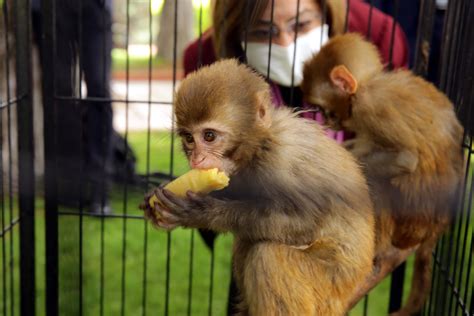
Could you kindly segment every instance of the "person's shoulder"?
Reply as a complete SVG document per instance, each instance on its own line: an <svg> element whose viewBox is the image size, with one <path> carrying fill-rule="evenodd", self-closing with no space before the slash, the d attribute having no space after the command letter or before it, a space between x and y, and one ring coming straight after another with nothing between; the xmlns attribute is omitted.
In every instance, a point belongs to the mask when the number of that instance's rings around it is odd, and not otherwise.
<svg viewBox="0 0 474 316"><path fill-rule="evenodd" d="M393 18L367 3L360 0L351 0L350 2L348 21L348 30L351 32L356 32L368 37L378 48L385 63L391 63L395 68L408 66L408 43L405 35L401 27L397 24L393 27L395 22Z"/></svg>
<svg viewBox="0 0 474 316"><path fill-rule="evenodd" d="M216 61L215 52L212 37L212 29L208 29L207 31L203 33L201 37L198 38L189 44L185 49L183 55L184 71L186 75L196 70L203 65L207 65L211 64Z"/></svg>
<svg viewBox="0 0 474 316"><path fill-rule="evenodd" d="M352 32L356 32L364 34L368 34L369 26L372 39L376 39L382 35L387 32L387 28L393 21L392 17L389 16L379 10L375 7L371 7L369 4L359 0L350 0L349 15L349 21L348 29Z"/></svg>

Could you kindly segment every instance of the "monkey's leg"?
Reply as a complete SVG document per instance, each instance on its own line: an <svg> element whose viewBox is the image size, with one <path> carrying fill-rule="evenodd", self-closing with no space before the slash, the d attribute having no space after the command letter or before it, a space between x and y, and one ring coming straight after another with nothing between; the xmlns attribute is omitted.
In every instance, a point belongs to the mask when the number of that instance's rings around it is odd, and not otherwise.
<svg viewBox="0 0 474 316"><path fill-rule="evenodd" d="M349 304L349 310L353 308L359 301L384 279L390 273L403 262L406 260L409 255L413 252L413 248L406 249L402 250L392 247L391 249L386 251L383 255L377 258L377 267L374 266L373 272L364 282L360 284L353 296Z"/></svg>
<svg viewBox="0 0 474 316"><path fill-rule="evenodd" d="M394 316L407 316L412 315L420 311L430 290L431 282L431 271L432 253L436 243L438 235L437 234L432 236L421 244L415 254L415 259L412 283L409 297L405 306L400 310L390 315Z"/></svg>
<svg viewBox="0 0 474 316"><path fill-rule="evenodd" d="M392 237L392 244L396 247L402 249L410 248L422 243L424 243L428 236L432 234L436 228L431 219L428 219L424 216L422 211L418 210L419 214L410 215L408 212L403 212L400 210L393 210L393 217L395 222L395 226Z"/></svg>
<svg viewBox="0 0 474 316"><path fill-rule="evenodd" d="M285 245L269 243L260 243L253 246L249 254L244 268L243 281L245 300L248 305L250 315L255 316L266 315L270 316L302 315L332 315L337 316L344 315L347 297L344 292L346 288L337 283L337 276L327 272L331 269L322 266L329 263L322 263L303 250L298 250ZM338 263L331 262L332 267Z"/></svg>
<svg viewBox="0 0 474 316"><path fill-rule="evenodd" d="M233 251L233 273L232 277L235 284L237 288L235 291L236 297L229 297L229 300L232 300L232 304L231 308L228 308L228 315L237 316L245 316L249 315L247 301L246 303L243 284L244 273L244 269L249 252L253 244L247 241L241 240L237 235L234 240Z"/></svg>

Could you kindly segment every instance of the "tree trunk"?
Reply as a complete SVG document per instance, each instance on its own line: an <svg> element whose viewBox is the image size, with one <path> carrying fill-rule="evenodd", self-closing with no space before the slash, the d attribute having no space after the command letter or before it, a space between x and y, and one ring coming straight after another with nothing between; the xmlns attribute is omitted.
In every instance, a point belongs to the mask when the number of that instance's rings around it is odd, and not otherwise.
<svg viewBox="0 0 474 316"><path fill-rule="evenodd" d="M162 57L165 61L173 61L175 40L174 36L175 16L175 6L177 2L177 22L176 55L176 59L181 59L183 52L186 47L194 38L194 15L192 3L192 0L165 0L160 20L158 39L158 56Z"/></svg>

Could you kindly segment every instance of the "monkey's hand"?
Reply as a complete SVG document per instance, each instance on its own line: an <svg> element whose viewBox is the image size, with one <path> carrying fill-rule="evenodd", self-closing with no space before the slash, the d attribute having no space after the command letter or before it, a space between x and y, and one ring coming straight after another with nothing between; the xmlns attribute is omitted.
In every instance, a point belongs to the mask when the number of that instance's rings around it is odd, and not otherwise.
<svg viewBox="0 0 474 316"><path fill-rule="evenodd" d="M353 138L355 139L350 139L343 142L342 145L345 148L350 151L355 147L357 140L357 139Z"/></svg>
<svg viewBox="0 0 474 316"><path fill-rule="evenodd" d="M404 150L400 152L399 153L396 160L396 164L400 169L404 170L409 173L411 173L415 171L418 165L419 159L417 154L410 150Z"/></svg>
<svg viewBox="0 0 474 316"><path fill-rule="evenodd" d="M169 230L173 229L178 226L178 224L163 217L160 211L164 206L157 200L155 201L153 207L151 206L149 201L152 196L154 196L157 189L152 191L145 195L144 201L138 207L143 210L145 218L151 222L156 228L160 228Z"/></svg>
<svg viewBox="0 0 474 316"><path fill-rule="evenodd" d="M395 171L394 172L394 177L390 181L392 185L396 187L400 187L406 182L406 178L403 177L403 175L407 175L415 172L418 166L419 160L418 156L410 150L404 150L399 152L397 156L396 160L392 167Z"/></svg>
<svg viewBox="0 0 474 316"><path fill-rule="evenodd" d="M216 199L209 196L204 196L188 191L185 198L183 198L176 195L167 189L161 187L156 189L152 192L156 195L161 203L155 203L155 207L154 210L159 214L159 218L157 221L157 226L167 229L171 229L177 226L181 226L193 228L206 228L206 220L208 217L209 210L211 210Z"/></svg>
<svg viewBox="0 0 474 316"><path fill-rule="evenodd" d="M344 147L353 154L356 158L360 159L369 154L373 149L373 144L370 142L364 139L355 138L343 142L343 147Z"/></svg>

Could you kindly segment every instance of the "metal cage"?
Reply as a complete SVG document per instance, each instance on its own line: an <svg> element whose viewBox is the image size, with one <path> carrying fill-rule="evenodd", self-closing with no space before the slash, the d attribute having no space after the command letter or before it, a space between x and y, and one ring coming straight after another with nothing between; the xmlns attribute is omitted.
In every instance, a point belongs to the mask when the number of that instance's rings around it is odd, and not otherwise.
<svg viewBox="0 0 474 316"><path fill-rule="evenodd" d="M181 0L166 0L164 6L172 6L166 28L172 42L172 60L168 65L167 84L156 81L160 68L151 50L155 42L157 21L152 12L156 1L116 0L121 6L119 27L115 30L125 48L121 73L122 95L85 96L83 85L82 55L78 52L71 74L76 79L70 94L62 94L57 88L62 77L56 72L58 60L58 3L64 0L42 0L40 11L42 18L35 31L41 39L40 63L42 70L40 77L41 97L33 92L31 0L0 0L0 103L1 173L0 257L0 313L4 315L35 315L148 314L157 315L226 314L231 271L230 237L223 237L206 245L196 231L161 233L153 232L137 210L138 201L150 187L166 179L171 179L182 171L176 162L180 159L173 132L173 120L166 134L169 139L164 149L153 148L152 112L157 108L170 110L172 106L172 93L182 77L178 48ZM466 164L463 193L450 230L440 239L433 257L431 292L423 310L422 315L474 315L474 272L473 267L474 221L473 217L474 145L474 2L470 0L450 0L442 24L439 67L433 74L435 83L455 104L457 114L465 129L464 147ZM146 112L143 133L145 169L139 177L125 176L112 190L114 213L87 213L84 198L87 190L81 162L78 173L69 175L77 183L78 205L64 207L60 200L64 177L58 168L58 138L62 132L58 126L63 118L59 108L69 106L81 117L86 104L120 104L124 114L122 141L125 148L131 140L129 114L140 106ZM415 73L426 77L432 69L430 54L435 49L432 42L437 13L435 0L419 0L416 15L418 22L411 67ZM146 90L142 98L134 96L132 65L129 47L136 27L145 29L146 40L142 40L150 50L144 58L142 85ZM388 298L383 308L388 312L396 310L402 305L404 289L409 281L405 274L412 260L396 269L382 287ZM203 6L207 1L194 2L199 46L205 30L205 16ZM351 314L376 315L370 293ZM385 1L386 10L397 21L404 4L400 0ZM82 149L86 126L79 120L77 126L70 126L77 134L77 147ZM79 7L77 38L83 38L82 15L85 0L76 0ZM44 172L35 171L39 151L44 152ZM37 145L36 124L42 125L43 143ZM42 100L43 117L34 111L34 104ZM163 84L168 92L156 95L151 91ZM162 166L152 158L157 156L167 156ZM369 0L368 4L383 6L383 1ZM133 25L133 15L140 15L139 25ZM124 164L133 155L125 151ZM80 39L74 49L82 50ZM99 175L105 176L105 163ZM98 0L104 7L108 1ZM323 0L322 11L327 10Z"/></svg>

